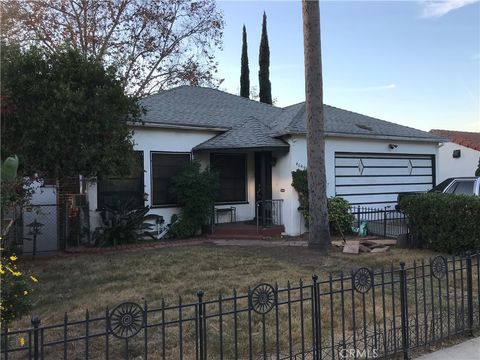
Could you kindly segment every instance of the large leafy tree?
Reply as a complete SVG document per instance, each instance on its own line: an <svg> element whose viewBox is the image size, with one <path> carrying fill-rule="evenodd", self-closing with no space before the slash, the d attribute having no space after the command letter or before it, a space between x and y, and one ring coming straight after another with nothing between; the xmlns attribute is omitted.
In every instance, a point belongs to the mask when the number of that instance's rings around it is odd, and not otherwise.
<svg viewBox="0 0 480 360"><path fill-rule="evenodd" d="M245 25L243 26L242 41L241 67L240 86L240 96L247 98L251 97L250 96L250 91L249 68L248 58L247 39L247 35Z"/></svg>
<svg viewBox="0 0 480 360"><path fill-rule="evenodd" d="M318 0L302 0L303 27L304 37L305 81L307 128L307 156L308 178L309 220L309 247L316 248L326 248L330 246L330 239L326 189L325 156L325 142L323 100L322 66L321 59L320 16Z"/></svg>
<svg viewBox="0 0 480 360"><path fill-rule="evenodd" d="M1 59L1 88L3 100L3 109L1 127L1 144L2 156L17 154L21 160L21 171L25 174L36 172L60 179L81 174L87 176L118 174L120 175L128 172L133 162L132 149L132 135L127 125L127 119L134 121L139 118L140 112L136 98L125 95L121 83L117 79L113 68L105 69L101 62L94 59L86 59L76 51L70 48L50 54L35 48L24 51L15 46L2 46Z"/></svg>
<svg viewBox="0 0 480 360"><path fill-rule="evenodd" d="M215 83L216 64L213 53L216 48L220 48L224 23L222 14L217 8L214 0L74 0L10 0L1 2L2 24L2 34L6 40L23 45L35 45L43 47L51 52L58 52L67 43L84 56L104 61L106 65L114 65L123 81L122 83L129 93L144 95L178 84L185 83L196 85L204 83Z"/></svg>
<svg viewBox="0 0 480 360"><path fill-rule="evenodd" d="M260 47L259 54L259 95L260 101L268 104L272 104L271 83L269 79L269 75L270 55L268 39L266 19L266 14L264 13L263 15L262 30Z"/></svg>

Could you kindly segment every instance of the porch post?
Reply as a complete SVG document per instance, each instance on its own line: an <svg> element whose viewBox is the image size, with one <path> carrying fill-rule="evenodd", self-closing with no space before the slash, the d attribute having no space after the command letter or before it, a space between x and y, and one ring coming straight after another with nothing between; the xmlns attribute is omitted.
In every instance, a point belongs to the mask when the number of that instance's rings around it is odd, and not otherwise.
<svg viewBox="0 0 480 360"><path fill-rule="evenodd" d="M262 204L261 208L262 216L262 227L266 227L266 202L267 198L266 187L266 153L262 151L260 154L261 160L261 186L262 192L261 190Z"/></svg>

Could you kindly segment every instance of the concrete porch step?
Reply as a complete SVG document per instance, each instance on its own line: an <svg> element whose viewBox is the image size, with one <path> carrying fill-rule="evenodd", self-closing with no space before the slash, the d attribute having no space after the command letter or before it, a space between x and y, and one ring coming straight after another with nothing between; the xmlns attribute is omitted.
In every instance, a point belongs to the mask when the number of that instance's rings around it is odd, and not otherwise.
<svg viewBox="0 0 480 360"><path fill-rule="evenodd" d="M284 231L284 225L276 225L269 227L261 228L257 231L256 225L247 224L241 223L229 223L225 224L221 224L214 226L213 233L207 234L207 238L214 238L218 239L222 238L235 239L262 239L266 237L279 237Z"/></svg>
<svg viewBox="0 0 480 360"><path fill-rule="evenodd" d="M214 233L216 234L208 234L207 233L206 238L212 240L263 240L268 239L274 237L272 236L268 236L256 234L254 235L244 235L224 234L220 234Z"/></svg>

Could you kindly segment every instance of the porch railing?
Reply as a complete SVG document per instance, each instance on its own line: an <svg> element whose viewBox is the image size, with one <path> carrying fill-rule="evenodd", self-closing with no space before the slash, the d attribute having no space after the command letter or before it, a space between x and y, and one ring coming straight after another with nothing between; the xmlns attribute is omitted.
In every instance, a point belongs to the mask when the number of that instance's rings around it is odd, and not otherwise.
<svg viewBox="0 0 480 360"><path fill-rule="evenodd" d="M283 199L272 199L274 200L256 201L256 213L257 231L262 227L268 227L276 225L282 225L282 209Z"/></svg>

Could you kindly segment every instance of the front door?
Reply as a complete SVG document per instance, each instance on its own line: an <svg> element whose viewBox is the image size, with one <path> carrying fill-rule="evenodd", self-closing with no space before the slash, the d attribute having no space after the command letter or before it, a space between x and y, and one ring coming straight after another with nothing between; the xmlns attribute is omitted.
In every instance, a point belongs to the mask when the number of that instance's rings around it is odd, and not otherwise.
<svg viewBox="0 0 480 360"><path fill-rule="evenodd" d="M272 160L272 153L267 151L255 152L255 198L256 204L260 201L258 210L259 222L262 226L268 225L268 219L272 217L268 213L269 205L264 201L272 200L272 170L271 166Z"/></svg>

